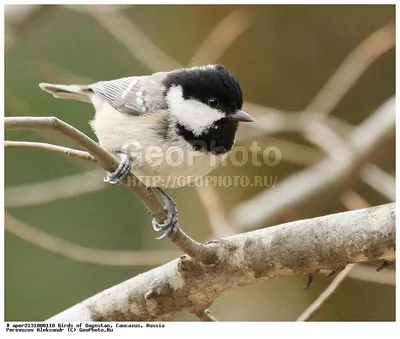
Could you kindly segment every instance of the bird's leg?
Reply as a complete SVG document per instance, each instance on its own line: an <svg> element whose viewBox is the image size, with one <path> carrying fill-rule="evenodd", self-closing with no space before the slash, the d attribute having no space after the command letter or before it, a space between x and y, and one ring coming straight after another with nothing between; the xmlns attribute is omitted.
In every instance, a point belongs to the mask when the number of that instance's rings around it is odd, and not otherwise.
<svg viewBox="0 0 400 339"><path fill-rule="evenodd" d="M108 172L106 173L106 177L103 178L104 182L112 184L118 184L124 177L130 173L130 171L132 164L132 158L129 154L125 153L119 153L120 159L121 160L117 168L114 172Z"/></svg>
<svg viewBox="0 0 400 339"><path fill-rule="evenodd" d="M176 204L173 199L162 190L160 188L156 188L163 200L165 204L164 208L165 208L167 212L167 216L164 222L160 224L154 218L152 221L153 230L156 232L163 230L164 232L162 235L156 238L157 240L161 240L175 232L178 226L178 214Z"/></svg>

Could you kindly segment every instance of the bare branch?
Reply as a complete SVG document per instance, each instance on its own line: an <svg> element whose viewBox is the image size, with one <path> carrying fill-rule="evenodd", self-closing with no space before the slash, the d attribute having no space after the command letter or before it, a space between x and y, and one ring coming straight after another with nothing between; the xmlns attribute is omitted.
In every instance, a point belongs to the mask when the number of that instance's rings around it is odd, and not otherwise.
<svg viewBox="0 0 400 339"><path fill-rule="evenodd" d="M337 275L332 282L310 306L300 315L296 321L309 321L327 301L334 293L340 285L349 274L355 265L354 263L346 266L347 267Z"/></svg>
<svg viewBox="0 0 400 339"><path fill-rule="evenodd" d="M253 198L237 206L231 215L232 224L239 229L253 229L265 225L269 225L279 222L281 213L288 210L298 213L303 213L312 208L315 202L335 195L348 185L349 181L356 176L360 168L369 158L370 154L380 148L393 135L395 127L395 99L393 96L383 104L352 133L349 139L349 152L344 152L341 160L328 157L317 164L297 173L278 184L271 190L266 190Z"/></svg>
<svg viewBox="0 0 400 339"><path fill-rule="evenodd" d="M196 51L194 52L191 60L188 64L193 65L199 65L213 63L217 61L223 54L238 38L246 30L250 27L250 18L248 14L242 10L236 10L231 12L219 22L198 47Z"/></svg>
<svg viewBox="0 0 400 339"><path fill-rule="evenodd" d="M95 158L91 156L88 152L73 149L47 143L35 142L10 141L9 141L5 141L4 144L5 148L20 148L35 149L39 149L65 154L65 155L89 161L96 162Z"/></svg>
<svg viewBox="0 0 400 339"><path fill-rule="evenodd" d="M373 63L382 55L394 47L395 43L395 25L392 23L379 29L365 39L343 62L338 69L328 81L318 94L304 111L318 112L323 115L328 115L343 97L356 82L365 71Z"/></svg>
<svg viewBox="0 0 400 339"><path fill-rule="evenodd" d="M108 171L112 171L116 169L118 165L117 160L113 158L110 154L100 147L97 143L78 130L55 117L4 117L5 124L5 128L11 130L21 130L25 129L32 130L51 130L62 133L69 138L76 141L94 157L101 167Z"/></svg>
<svg viewBox="0 0 400 339"><path fill-rule="evenodd" d="M205 246L214 248L218 258L213 265L206 265L185 256L135 277L94 296L49 319L49 321L151 321L167 319L181 310L186 309L195 314L210 307L216 297L239 287L281 276L312 273L322 269L335 270L351 263L382 259L391 261L395 259L395 203L365 209L340 213L312 219L298 221L241 234L210 242Z"/></svg>
<svg viewBox="0 0 400 339"><path fill-rule="evenodd" d="M103 169L112 172L117 168L118 164L117 160L102 148L94 141L78 130L55 117L5 117L5 129L10 129L19 130L24 129L35 130L51 130L59 132L76 141L92 155ZM166 211L161 203L154 194L152 189L146 186L137 179L131 172L127 177L124 178L123 182L143 203L148 209L150 214L159 222L163 222L166 217ZM207 247L195 241L189 237L180 229L179 224L175 232L168 238L185 253L190 256L206 263L212 262L215 258L215 254L210 247Z"/></svg>
<svg viewBox="0 0 400 339"><path fill-rule="evenodd" d="M166 250L160 251L114 251L89 248L75 244L63 239L58 238L24 223L6 213L5 216L5 230L14 235L49 252L55 253L72 260L83 263L111 266L153 266L163 264L179 255L178 251L170 251Z"/></svg>

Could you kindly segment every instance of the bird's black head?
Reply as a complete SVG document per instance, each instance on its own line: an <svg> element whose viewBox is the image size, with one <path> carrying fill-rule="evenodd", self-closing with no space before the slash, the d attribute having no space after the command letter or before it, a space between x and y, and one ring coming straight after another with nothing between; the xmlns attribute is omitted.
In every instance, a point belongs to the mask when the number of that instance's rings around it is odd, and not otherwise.
<svg viewBox="0 0 400 339"><path fill-rule="evenodd" d="M237 80L232 73L223 66L219 65L210 65L188 68L179 69L170 73L163 84L168 88L172 86L181 86L184 100L192 99L197 100L207 105L212 108L216 108L227 115L234 114L237 110L241 110L243 102L243 97L241 88Z"/></svg>
<svg viewBox="0 0 400 339"><path fill-rule="evenodd" d="M222 65L208 65L204 66L175 70L167 74L163 84L166 89L166 100L177 127L177 132L181 135L198 150L207 151L218 154L228 152L233 145L239 121L252 121L251 117L241 110L243 102L242 90L234 75Z"/></svg>

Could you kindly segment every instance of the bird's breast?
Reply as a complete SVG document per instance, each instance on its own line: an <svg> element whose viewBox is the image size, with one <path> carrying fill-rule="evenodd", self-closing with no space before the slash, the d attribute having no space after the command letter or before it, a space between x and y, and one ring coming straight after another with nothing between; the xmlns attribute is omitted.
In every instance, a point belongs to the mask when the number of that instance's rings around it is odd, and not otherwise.
<svg viewBox="0 0 400 339"><path fill-rule="evenodd" d="M128 154L133 158L132 171L145 185L153 187L178 187L187 185L206 175L212 170L220 165L228 153L214 154L203 149L196 149L182 136L164 131L158 126L165 118L165 113L161 112L137 117L120 113L109 105L96 106L97 111L91 125L102 147L119 159L118 153L123 152Z"/></svg>

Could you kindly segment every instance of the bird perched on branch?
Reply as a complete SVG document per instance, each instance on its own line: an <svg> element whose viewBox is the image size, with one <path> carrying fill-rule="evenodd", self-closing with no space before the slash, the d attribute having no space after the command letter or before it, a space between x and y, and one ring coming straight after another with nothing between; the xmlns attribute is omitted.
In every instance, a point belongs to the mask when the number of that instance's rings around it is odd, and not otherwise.
<svg viewBox="0 0 400 339"><path fill-rule="evenodd" d="M197 67L179 69L168 72L160 72L145 76L135 76L107 81L102 81L89 85L64 85L44 83L38 85L57 98L77 100L92 103L96 111L94 119L90 123L101 146L120 161L118 168L113 172L107 172L104 181L113 184L119 183L131 170L146 186L157 187L165 203L168 214L164 223L160 224L153 220L153 227L155 231L165 230L162 238L172 233L177 222L177 212L175 202L159 188L162 187L177 187L186 185L207 174L224 160L233 146L239 122L250 122L254 120L242 110L243 99L241 87L233 74L221 65L206 65Z"/></svg>

